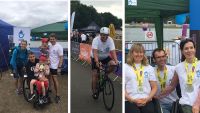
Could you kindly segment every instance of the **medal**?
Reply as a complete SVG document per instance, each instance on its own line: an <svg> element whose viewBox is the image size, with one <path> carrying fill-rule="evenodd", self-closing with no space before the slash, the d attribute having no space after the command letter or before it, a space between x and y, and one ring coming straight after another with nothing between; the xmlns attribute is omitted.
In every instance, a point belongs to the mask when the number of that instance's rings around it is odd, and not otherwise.
<svg viewBox="0 0 200 113"><path fill-rule="evenodd" d="M166 86L167 74L167 68L165 66L164 71L164 77L162 79L160 75L160 71L157 67L157 76L160 84L161 90L162 92L164 90Z"/></svg>
<svg viewBox="0 0 200 113"><path fill-rule="evenodd" d="M143 83L144 75L143 77L144 65L143 67L141 63L140 69L136 69L136 67L134 63L133 68L135 75L136 73L137 79L138 93L143 93Z"/></svg>
<svg viewBox="0 0 200 113"><path fill-rule="evenodd" d="M194 89L193 85L187 84L185 86L185 91L188 92L189 92L189 93L194 91Z"/></svg>
<svg viewBox="0 0 200 113"><path fill-rule="evenodd" d="M185 91L188 92L193 92L194 88L193 86L193 82L196 70L197 62L198 60L199 59L195 58L192 63L192 67L193 68L189 69L187 61L185 59L185 68L187 77L186 82L187 82L185 86Z"/></svg>
<svg viewBox="0 0 200 113"><path fill-rule="evenodd" d="M138 93L143 93L143 91L144 91L142 86L139 86L138 89Z"/></svg>

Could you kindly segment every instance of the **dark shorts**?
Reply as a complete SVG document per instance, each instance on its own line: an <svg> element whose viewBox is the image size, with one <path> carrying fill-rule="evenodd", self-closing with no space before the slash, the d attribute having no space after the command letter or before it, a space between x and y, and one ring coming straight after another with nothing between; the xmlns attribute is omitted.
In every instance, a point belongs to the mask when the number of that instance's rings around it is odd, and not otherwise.
<svg viewBox="0 0 200 113"><path fill-rule="evenodd" d="M106 58L102 60L99 61L103 64L108 64L108 61L109 63L112 59L109 57ZM94 59L95 58L91 58L92 64L92 71L94 69L98 69L96 65L96 63Z"/></svg>
<svg viewBox="0 0 200 113"><path fill-rule="evenodd" d="M24 75L23 67L17 67L17 69L12 71L14 71L13 74L14 72L14 77L15 79L22 78Z"/></svg>
<svg viewBox="0 0 200 113"><path fill-rule="evenodd" d="M51 76L52 75L57 75L57 69L50 69Z"/></svg>

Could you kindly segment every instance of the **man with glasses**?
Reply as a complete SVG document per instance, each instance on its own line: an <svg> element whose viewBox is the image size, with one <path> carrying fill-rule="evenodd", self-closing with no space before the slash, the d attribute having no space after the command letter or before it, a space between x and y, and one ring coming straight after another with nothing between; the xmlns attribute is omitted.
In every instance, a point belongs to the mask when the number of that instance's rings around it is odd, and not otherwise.
<svg viewBox="0 0 200 113"><path fill-rule="evenodd" d="M157 81L158 88L157 93L155 97L155 98L159 99L163 113L170 113L172 109L172 103L178 99L178 97L175 89L171 94L170 94L167 96L163 98L160 98L159 94L169 85L170 85L172 79L174 75L175 69L175 67L174 66L166 65L167 57L165 51L162 49L157 48L157 49L154 50L152 54L154 60L156 64L155 71L156 76L158 83Z"/></svg>
<svg viewBox="0 0 200 113"><path fill-rule="evenodd" d="M100 35L99 35L93 39L92 46L91 58L92 64L92 86L93 98L97 99L96 98L98 97L96 88L96 84L98 79L98 75L97 71L100 65L100 63L104 64L113 65L117 65L118 63L117 56L115 50L115 45L113 40L110 36L109 38L109 28L105 27L102 27L100 30ZM111 72L114 70L111 68L109 68L109 72Z"/></svg>

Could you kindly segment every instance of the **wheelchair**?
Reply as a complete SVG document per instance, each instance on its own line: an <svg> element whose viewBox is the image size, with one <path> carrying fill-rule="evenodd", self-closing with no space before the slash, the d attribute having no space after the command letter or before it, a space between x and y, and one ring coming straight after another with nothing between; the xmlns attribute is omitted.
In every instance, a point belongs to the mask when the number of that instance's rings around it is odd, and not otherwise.
<svg viewBox="0 0 200 113"><path fill-rule="evenodd" d="M36 84L34 84L33 91L35 95L35 97L30 101L29 102L30 89L30 85L31 79L27 76L25 74L23 82L23 95L25 100L30 103L33 103L33 107L36 108L41 107L39 106L44 106L46 104L51 103L51 101L49 93L49 89L46 89L46 97L47 101L45 102L42 101L42 93L39 93L38 89Z"/></svg>

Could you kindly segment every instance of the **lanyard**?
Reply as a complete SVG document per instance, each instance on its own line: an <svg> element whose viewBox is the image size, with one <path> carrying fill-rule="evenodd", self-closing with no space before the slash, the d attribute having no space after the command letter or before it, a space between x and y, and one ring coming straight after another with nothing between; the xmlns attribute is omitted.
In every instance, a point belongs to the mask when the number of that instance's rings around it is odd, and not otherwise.
<svg viewBox="0 0 200 113"><path fill-rule="evenodd" d="M167 75L167 68L165 66L164 71L164 75L163 79L160 75L160 71L157 67L157 76L160 83L161 89L161 91L163 91L166 85Z"/></svg>
<svg viewBox="0 0 200 113"><path fill-rule="evenodd" d="M185 59L184 63L185 61L185 68L187 76L187 83L188 85L192 85L193 83L194 76L195 72L195 69L197 65L197 61L198 61L196 57L193 61L192 66L192 67L189 71L188 67L188 63Z"/></svg>
<svg viewBox="0 0 200 113"><path fill-rule="evenodd" d="M135 75L136 73L137 79L137 83L139 87L142 87L143 82L143 78L144 66L142 66L142 63L139 69L136 68L135 64L133 64L133 68Z"/></svg>

